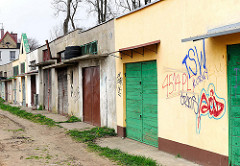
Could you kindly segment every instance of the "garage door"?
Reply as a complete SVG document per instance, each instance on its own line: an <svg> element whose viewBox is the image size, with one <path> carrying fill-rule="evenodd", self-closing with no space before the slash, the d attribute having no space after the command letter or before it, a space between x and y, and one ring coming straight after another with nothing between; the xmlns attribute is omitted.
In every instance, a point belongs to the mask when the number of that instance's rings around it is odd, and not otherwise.
<svg viewBox="0 0 240 166"><path fill-rule="evenodd" d="M229 160L232 166L233 165L240 165L240 113L240 63L239 65L240 59L240 45L231 45L226 48L228 48L227 53L228 51L228 89L229 99L228 103L229 107Z"/></svg>
<svg viewBox="0 0 240 166"><path fill-rule="evenodd" d="M46 69L48 70L44 70L44 109L49 110L47 111L51 111L51 97L52 99L51 95L52 93L51 84L51 73L50 69Z"/></svg>
<svg viewBox="0 0 240 166"><path fill-rule="evenodd" d="M68 99L67 82L67 69L59 69L58 72L58 113L63 115L67 115L68 113Z"/></svg>
<svg viewBox="0 0 240 166"><path fill-rule="evenodd" d="M157 96L158 92L157 81L157 70L156 61L150 61L148 62L134 63L126 64L126 125L126 129L127 137L143 142L147 144L152 145L158 147L158 139L157 106Z"/></svg>
<svg viewBox="0 0 240 166"><path fill-rule="evenodd" d="M83 69L83 118L84 122L86 122L96 126L101 126L100 115L100 71L99 67L89 67Z"/></svg>

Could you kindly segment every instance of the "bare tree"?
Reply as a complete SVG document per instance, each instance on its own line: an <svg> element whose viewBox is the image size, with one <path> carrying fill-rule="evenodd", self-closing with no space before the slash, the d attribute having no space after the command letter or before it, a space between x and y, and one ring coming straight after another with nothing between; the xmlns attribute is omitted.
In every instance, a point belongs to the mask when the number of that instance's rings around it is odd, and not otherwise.
<svg viewBox="0 0 240 166"><path fill-rule="evenodd" d="M60 25L56 25L53 27L52 28L50 31L50 41L51 41L63 35L63 27Z"/></svg>
<svg viewBox="0 0 240 166"><path fill-rule="evenodd" d="M39 47L40 45L37 39L33 38L28 38L28 40L29 46L31 51Z"/></svg>
<svg viewBox="0 0 240 166"><path fill-rule="evenodd" d="M94 9L90 9L90 13L91 12L97 13L97 17L98 23L99 24L106 21L115 15L113 11L112 13L112 7L109 3L109 0L86 0L86 1L89 5L90 3L93 8Z"/></svg>
<svg viewBox="0 0 240 166"><path fill-rule="evenodd" d="M144 5L148 5L146 4L151 3L151 0L115 0L116 7L117 5L120 9L119 10L124 12L128 12L134 10L143 6Z"/></svg>
<svg viewBox="0 0 240 166"><path fill-rule="evenodd" d="M80 0L53 0L52 4L54 7L56 11L55 15L58 16L60 12L65 13L66 13L66 15L65 19L63 23L63 33L66 34L68 33L68 29L69 27L68 25L70 20L73 30L77 29L76 28L76 24L75 26L74 18L78 8Z"/></svg>

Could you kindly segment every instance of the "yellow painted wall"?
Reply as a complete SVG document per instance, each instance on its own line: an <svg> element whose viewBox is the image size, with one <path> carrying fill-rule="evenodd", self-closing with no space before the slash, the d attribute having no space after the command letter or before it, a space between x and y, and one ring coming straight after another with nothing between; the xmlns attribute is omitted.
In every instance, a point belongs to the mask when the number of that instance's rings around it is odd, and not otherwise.
<svg viewBox="0 0 240 166"><path fill-rule="evenodd" d="M22 104L23 99L22 88L22 78L25 78L25 92L26 104L28 104L27 101L28 101L27 96L28 98L27 93L27 76L24 76L20 77L16 77L17 86L17 90L16 94L17 98L16 96L17 103ZM23 39L21 39L21 44L19 54L19 59L12 62L12 67L17 66L18 64L19 68L19 73L21 76L21 63L25 62L25 74L27 71L27 64L28 66L26 59L26 51L24 46ZM13 82L12 83L14 86Z"/></svg>
<svg viewBox="0 0 240 166"><path fill-rule="evenodd" d="M182 77L186 78L187 73L187 69L182 62L184 58L188 53L189 49L197 50L199 57L202 50L203 52L203 41L181 43L181 39L203 34L207 34L207 30L225 25L239 22L240 18L240 1L232 0L223 1L213 0L208 1L190 0L165 0L128 15L115 19L116 50L161 39L157 54L150 52L146 52L144 56L134 53L133 58L123 55L123 60L116 58L116 74L121 73L123 77L122 96L118 96L118 90L116 91L117 105L117 125L125 127L126 112L125 97L125 84L124 67L126 63L152 60L157 59L158 73L158 137L167 139L224 155L228 155L228 114L227 103L228 99L227 92L227 54L226 45L240 43L240 34L229 35L220 37L211 38L205 40L206 60L206 66L208 74L207 78L197 85L193 93L193 79L195 79L200 75L198 71L197 75L189 79L189 88L188 95L194 94L199 99L203 88L207 91L209 84L212 89L214 84L216 95L221 98L219 101L225 104L226 111L223 115L221 119L211 119L207 116L201 116L201 128L197 129L198 127L197 116L192 109L180 104L180 92L183 88L177 84L176 87L174 82L168 86L169 90L167 96L167 89L162 87L167 76L172 80L174 76L180 76L180 81L183 82ZM194 62L188 60L188 63L195 72L196 68ZM190 51L190 56L193 57L193 52ZM187 90L185 83L183 91ZM169 94L173 89L173 93Z"/></svg>

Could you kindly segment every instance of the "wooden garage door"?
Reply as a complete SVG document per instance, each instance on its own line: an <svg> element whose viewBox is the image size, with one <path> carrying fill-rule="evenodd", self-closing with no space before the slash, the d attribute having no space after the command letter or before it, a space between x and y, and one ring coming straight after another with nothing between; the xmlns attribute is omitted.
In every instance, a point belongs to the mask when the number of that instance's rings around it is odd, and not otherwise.
<svg viewBox="0 0 240 166"><path fill-rule="evenodd" d="M89 67L83 69L83 118L84 122L86 122L96 126L101 126L100 115L100 71L99 67Z"/></svg>
<svg viewBox="0 0 240 166"><path fill-rule="evenodd" d="M240 165L240 62L240 46L239 44L237 45L231 45L227 47L228 57L228 95L229 121L229 162L233 165Z"/></svg>
<svg viewBox="0 0 240 166"><path fill-rule="evenodd" d="M126 127L127 137L155 146L158 146L158 129L157 124L158 126L157 119L157 96L158 92L157 81L157 70L156 61L149 61L151 62L131 63L126 65L126 121L127 125Z"/></svg>
<svg viewBox="0 0 240 166"><path fill-rule="evenodd" d="M68 99L67 82L67 69L59 69L58 72L58 113L60 114L67 115L68 113Z"/></svg>

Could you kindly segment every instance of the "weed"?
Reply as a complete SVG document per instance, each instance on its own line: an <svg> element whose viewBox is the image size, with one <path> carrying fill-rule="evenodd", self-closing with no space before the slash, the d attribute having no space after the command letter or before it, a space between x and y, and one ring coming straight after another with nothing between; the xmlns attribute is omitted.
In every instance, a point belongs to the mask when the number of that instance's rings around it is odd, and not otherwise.
<svg viewBox="0 0 240 166"><path fill-rule="evenodd" d="M83 142L94 141L94 139L102 137L110 136L114 136L117 134L114 131L114 129L110 129L106 127L95 127L90 130L84 131L73 130L69 130L67 133L72 137L78 141Z"/></svg>
<svg viewBox="0 0 240 166"><path fill-rule="evenodd" d="M26 158L27 159L37 159L35 160L43 159L43 157L35 156L31 156Z"/></svg>
<svg viewBox="0 0 240 166"><path fill-rule="evenodd" d="M74 116L70 116L68 120L67 121L59 122L57 123L68 123L81 122L81 119L78 118Z"/></svg>
<svg viewBox="0 0 240 166"><path fill-rule="evenodd" d="M140 156L130 155L121 151L117 149L111 149L107 147L100 147L100 146L95 144L91 142L90 142L87 144L89 148L93 151L99 152L100 157L101 156L104 156L112 160L117 162L117 163L121 165L134 166L155 166L157 165L156 161L153 160L149 158L143 157L145 156Z"/></svg>
<svg viewBox="0 0 240 166"><path fill-rule="evenodd" d="M21 128L19 129L14 129L16 130L12 129L7 130L10 132L10 131L13 132L18 132L23 131L25 130Z"/></svg>
<svg viewBox="0 0 240 166"><path fill-rule="evenodd" d="M43 106L41 104L37 110L43 110Z"/></svg>
<svg viewBox="0 0 240 166"><path fill-rule="evenodd" d="M156 161L152 160L152 159L141 156L130 155L121 151L117 149L111 149L107 147L99 147L101 146L95 144L94 141L97 138L109 136L115 136L116 134L114 131L114 129L110 129L106 127L95 127L90 130L84 131L71 130L67 132L74 139L80 142L85 142L90 150L94 151L99 153L99 155L104 156L116 162L121 165L138 166L155 166L157 165Z"/></svg>
<svg viewBox="0 0 240 166"><path fill-rule="evenodd" d="M48 160L52 158L53 157L49 154L47 154L45 158L45 159L49 159Z"/></svg>
<svg viewBox="0 0 240 166"><path fill-rule="evenodd" d="M39 123L43 125L52 126L56 126L56 122L49 118L47 118L47 117L40 114L35 114L37 115L24 111L26 110L21 110L20 107L16 107L8 105L3 103L4 100L2 99L0 99L0 109L7 111L22 118L30 120L36 123Z"/></svg>
<svg viewBox="0 0 240 166"><path fill-rule="evenodd" d="M178 154L174 157L179 158L181 158L181 156L182 155Z"/></svg>

